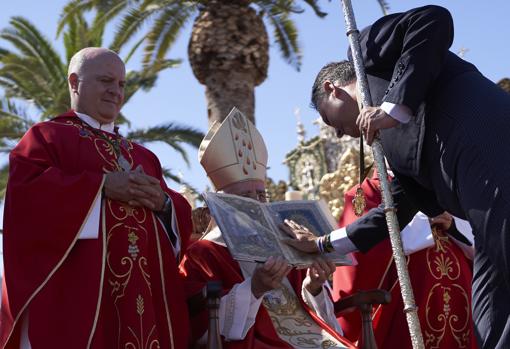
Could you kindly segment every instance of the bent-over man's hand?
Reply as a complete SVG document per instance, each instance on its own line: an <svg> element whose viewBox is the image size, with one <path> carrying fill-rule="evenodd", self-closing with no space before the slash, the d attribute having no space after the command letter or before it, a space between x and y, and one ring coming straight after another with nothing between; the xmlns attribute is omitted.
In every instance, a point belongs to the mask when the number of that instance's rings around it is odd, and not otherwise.
<svg viewBox="0 0 510 349"><path fill-rule="evenodd" d="M396 126L400 123L395 119L393 118L385 112L379 107L365 107L361 110L356 122L356 123L360 130L364 135L368 145L371 145L379 129L391 128Z"/></svg>
<svg viewBox="0 0 510 349"><path fill-rule="evenodd" d="M336 267L334 263L328 259L320 257L318 257L310 268L307 269L307 273L306 277L303 281L303 287L311 294L315 297L321 292L323 284L327 281L330 276L336 269Z"/></svg>
<svg viewBox="0 0 510 349"><path fill-rule="evenodd" d="M280 287L283 279L289 273L292 268L287 262L286 260L281 257L275 257L271 256L262 266L256 268L252 276L251 285L252 294L257 298L260 298L266 292L276 288Z"/></svg>
<svg viewBox="0 0 510 349"><path fill-rule="evenodd" d="M161 187L158 179L145 174L139 165L134 171L126 172L112 172L107 174L104 185L105 196L113 200L125 202L132 206L138 207L143 206L155 211L163 209L165 198L165 194Z"/></svg>
<svg viewBox="0 0 510 349"><path fill-rule="evenodd" d="M310 231L305 227L291 220L286 219L283 224L280 225L280 229L286 233L290 237L287 239L283 239L282 241L287 244L303 252L310 253L318 253L319 251L317 244L318 237L316 236Z"/></svg>
<svg viewBox="0 0 510 349"><path fill-rule="evenodd" d="M453 217L447 212L446 211L441 214L435 217L429 219L431 226L437 227L444 231L448 231L448 230L451 226L453 221Z"/></svg>

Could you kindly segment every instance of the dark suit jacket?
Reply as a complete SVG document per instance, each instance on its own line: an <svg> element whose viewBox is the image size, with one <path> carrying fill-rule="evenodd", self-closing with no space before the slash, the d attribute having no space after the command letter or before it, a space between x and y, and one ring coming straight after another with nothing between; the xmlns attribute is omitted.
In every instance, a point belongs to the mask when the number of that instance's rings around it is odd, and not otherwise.
<svg viewBox="0 0 510 349"><path fill-rule="evenodd" d="M451 79L467 71L477 71L476 67L449 51L453 38L453 23L450 13L444 8L437 6L426 6L403 13L398 13L383 17L360 33L360 43L373 103L378 106L385 102L405 105L413 111L413 117L408 124L400 124L394 128L381 130L380 139L387 159L398 180L391 185L395 203L398 208L397 214L401 228L408 224L414 215L419 210L432 217L446 211L437 202L426 166L423 166L422 156L426 118L436 116L426 114L438 94L448 93L445 87ZM387 236L387 230L383 208L377 208L347 227L348 235L361 252L367 250Z"/></svg>

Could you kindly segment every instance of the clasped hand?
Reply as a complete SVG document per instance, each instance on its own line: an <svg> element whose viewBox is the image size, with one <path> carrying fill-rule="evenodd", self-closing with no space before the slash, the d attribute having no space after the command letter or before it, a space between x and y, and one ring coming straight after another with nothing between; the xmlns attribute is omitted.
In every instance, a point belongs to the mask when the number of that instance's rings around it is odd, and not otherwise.
<svg viewBox="0 0 510 349"><path fill-rule="evenodd" d="M386 113L381 108L377 107L364 107L361 111L356 121L356 123L359 128L360 132L364 134L367 144L371 145L379 129L383 129L390 128L397 126L399 122Z"/></svg>
<svg viewBox="0 0 510 349"><path fill-rule="evenodd" d="M264 264L256 268L252 276L251 285L252 294L257 298L259 298L266 292L276 288L280 287L284 277L286 277L292 268L284 258L271 256Z"/></svg>
<svg viewBox="0 0 510 349"><path fill-rule="evenodd" d="M288 275L292 268L283 257L275 257L271 256L264 264L256 268L252 276L251 285L252 294L258 299L266 292L280 287L284 278ZM312 266L308 268L306 277L303 281L303 287L307 289L313 296L317 296L321 292L323 284L327 281L329 277L335 270L335 264L324 258L317 258L314 262Z"/></svg>
<svg viewBox="0 0 510 349"><path fill-rule="evenodd" d="M142 206L157 211L163 209L165 198L165 194L161 187L158 179L144 173L143 168L139 165L134 171L124 172L112 172L107 174L104 185L104 191L107 198L119 201L126 202L131 206L138 207Z"/></svg>

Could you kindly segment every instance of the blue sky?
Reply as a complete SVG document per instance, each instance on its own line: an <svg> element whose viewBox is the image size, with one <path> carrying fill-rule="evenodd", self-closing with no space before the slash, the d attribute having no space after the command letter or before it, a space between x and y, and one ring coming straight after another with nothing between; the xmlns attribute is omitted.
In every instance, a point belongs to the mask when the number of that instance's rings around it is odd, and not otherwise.
<svg viewBox="0 0 510 349"><path fill-rule="evenodd" d="M310 87L316 74L323 64L344 58L347 47L347 42L339 0L329 1L323 0L322 9L329 14L323 19L318 18L304 5L305 13L294 16L299 30L303 56L302 68L299 73L281 59L276 47L271 47L268 79L256 89L256 115L257 125L265 139L269 150L269 176L276 180L288 178L288 169L282 164L285 154L297 145L295 108L300 108L302 120L307 130L307 138L317 134L317 128L312 123L319 115L309 108ZM455 40L451 50L456 52L462 48L467 48L465 58L473 63L493 82L510 75L510 28L507 23L510 12L510 0L499 0L483 3L476 1L449 1L389 0L390 12L399 12L415 7L432 3L446 7L451 11L455 24ZM189 24L169 54L170 58L183 58L183 63L179 68L167 70L161 74L156 87L147 93L140 92L123 108L135 127L145 127L165 122L174 121L198 128L205 132L207 128L205 88L197 82L192 73L186 56L191 24ZM21 15L32 21L55 45L62 54L61 38L55 39L56 24L65 0L21 0L11 1L3 0L0 15L0 28L5 28L11 16ZM149 147L157 154L164 166L183 173L184 179L202 191L209 182L196 159L196 150L190 150L191 167L187 167L177 154L163 144ZM380 8L375 0L353 1L358 27L362 28L382 15ZM138 63L134 62L129 68L136 69ZM7 45L0 40L0 46Z"/></svg>

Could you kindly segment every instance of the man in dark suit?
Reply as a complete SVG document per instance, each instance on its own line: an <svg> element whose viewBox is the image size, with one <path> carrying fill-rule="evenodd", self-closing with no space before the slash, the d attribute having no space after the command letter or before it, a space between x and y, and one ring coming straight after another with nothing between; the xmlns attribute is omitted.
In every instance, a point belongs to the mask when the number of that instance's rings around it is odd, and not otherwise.
<svg viewBox="0 0 510 349"><path fill-rule="evenodd" d="M319 73L312 89L312 105L317 109L325 123L335 128L339 137L345 134L358 138L363 131L370 145L378 132L387 159L396 176L392 188L400 225L405 226L419 209L432 218L446 210L454 215L469 220L475 235L476 254L474 264L473 291L473 315L480 347L485 348L510 348L510 221L510 158L508 142L510 135L510 96L486 78L472 65L449 51L453 38L453 22L448 10L437 6L427 6L383 17L361 32L360 38L363 57L370 88L375 107L358 108L359 99L356 90L356 78L352 63L348 61L327 64ZM335 249L345 253L351 250L366 251L387 236L387 229L382 208L377 208L343 230L333 232L331 236ZM304 250L317 250L304 234L295 234L300 241L294 241L293 245Z"/></svg>

